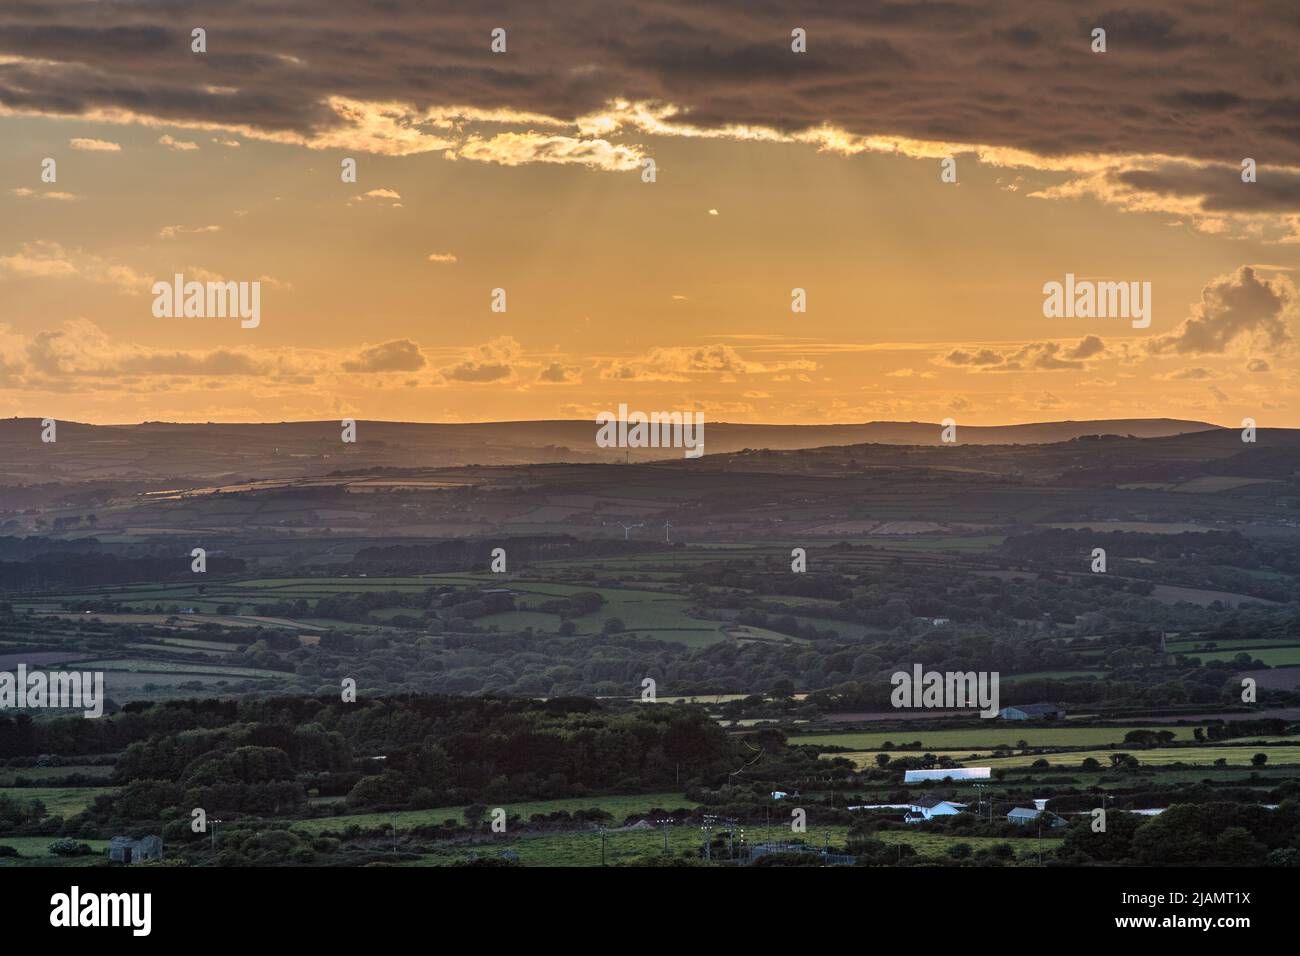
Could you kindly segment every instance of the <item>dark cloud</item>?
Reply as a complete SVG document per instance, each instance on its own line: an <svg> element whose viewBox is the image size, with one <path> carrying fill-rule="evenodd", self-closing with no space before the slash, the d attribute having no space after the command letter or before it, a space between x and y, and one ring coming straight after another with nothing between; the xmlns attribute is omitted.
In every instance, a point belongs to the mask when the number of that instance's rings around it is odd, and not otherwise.
<svg viewBox="0 0 1300 956"><path fill-rule="evenodd" d="M1037 46L1042 39L1041 35L1035 30L1027 26L1018 26L1007 29L995 31L994 35L998 39L1017 49L1026 49Z"/></svg>
<svg viewBox="0 0 1300 956"><path fill-rule="evenodd" d="M1052 341L1030 343L1023 346L1005 349L983 348L975 350L953 349L937 359L938 364L981 371L1045 371L1078 370L1086 368L1086 359L1103 356L1105 352L1104 342L1097 335L1087 335L1072 347Z"/></svg>
<svg viewBox="0 0 1300 956"><path fill-rule="evenodd" d="M159 353L123 358L109 374L116 374L120 371L133 374L175 374L205 376L224 376L257 375L263 373L263 367L250 356L222 349L199 355L183 352Z"/></svg>
<svg viewBox="0 0 1300 956"><path fill-rule="evenodd" d="M1165 101L1171 105L1180 108L1189 108L1210 112L1224 110L1241 105L1244 101L1235 93L1225 90L1210 90L1204 91L1184 90L1167 96Z"/></svg>
<svg viewBox="0 0 1300 956"><path fill-rule="evenodd" d="M1105 346L1102 340L1097 335L1087 335L1074 346L1062 352L1066 359L1080 360L1089 358L1099 355L1105 351Z"/></svg>
<svg viewBox="0 0 1300 956"><path fill-rule="evenodd" d="M1201 366L1181 368L1166 377L1172 380L1206 380L1214 377L1214 373L1208 368Z"/></svg>
<svg viewBox="0 0 1300 956"><path fill-rule="evenodd" d="M0 6L0 54L27 59L0 65L0 106L71 114L115 107L178 123L190 120L282 133L320 133L341 122L325 98L531 111L567 120L596 110L612 99L671 102L690 110L685 121L707 127L742 122L791 131L827 123L857 134L889 134L1024 148L1050 155L1086 152L1160 154L1224 161L1248 151L1263 164L1300 165L1300 17L1270 0L1218 4L1181 0L1145 4L1142 11L1053 0L1027 5L1019 0L867 3L833 0L805 9L775 0L660 0L611 4L597 0L503 0L488 7L446 1L321 4L307 0L250 0L160 6L153 0L53 0ZM508 53L490 54L488 30L499 25L508 29ZM1097 25L1107 29L1108 53L1091 54L1089 32ZM789 53L790 29L808 30L808 54ZM190 26L207 29L207 54L190 53Z"/></svg>
<svg viewBox="0 0 1300 956"><path fill-rule="evenodd" d="M1203 35L1198 36L1188 31L1172 13L1153 10L1134 11L1122 9L1112 9L1096 16L1078 19L1080 31L1088 35L1096 26L1107 30L1108 51L1114 43L1117 51L1126 47L1146 51L1175 51L1209 39ZM1166 4L1171 7L1182 5Z"/></svg>
<svg viewBox="0 0 1300 956"><path fill-rule="evenodd" d="M1145 193L1169 197L1196 197L1201 211L1208 213L1283 213L1300 212L1300 174L1261 166L1257 168L1257 182L1247 183L1242 181L1239 167L1200 167L1183 163L1168 163L1155 168L1139 168L1117 171L1109 175L1110 183Z"/></svg>
<svg viewBox="0 0 1300 956"><path fill-rule="evenodd" d="M1003 365L1006 360L1006 353L986 348L975 351L960 349L953 349L942 358L943 363L958 367L990 368Z"/></svg>
<svg viewBox="0 0 1300 956"><path fill-rule="evenodd" d="M550 384L573 384L580 381L581 368L577 366L567 366L558 362L554 362L542 369L538 376L538 381Z"/></svg>
<svg viewBox="0 0 1300 956"><path fill-rule="evenodd" d="M507 380L514 377L516 367L522 362L522 347L510 336L500 336L468 353L462 360L440 371L445 379L470 383L486 383Z"/></svg>
<svg viewBox="0 0 1300 956"><path fill-rule="evenodd" d="M471 360L452 367L444 373L448 378L459 381L475 383L482 383L498 381L509 378L513 372L510 366L502 363L484 363Z"/></svg>
<svg viewBox="0 0 1300 956"><path fill-rule="evenodd" d="M1291 310L1296 297L1295 286L1284 275L1269 279L1261 278L1253 267L1243 265L1231 274L1218 277L1203 288L1201 301L1192 309L1192 314L1172 332L1152 340L1147 349L1152 355L1179 355L1224 354L1234 345L1243 341L1265 350L1276 351L1287 348L1292 340L1289 324Z"/></svg>
<svg viewBox="0 0 1300 956"><path fill-rule="evenodd" d="M415 371L424 367L426 363L418 344L408 339L401 339L388 342L375 346L363 348L357 359L343 362L342 366L345 371L370 373L377 372Z"/></svg>

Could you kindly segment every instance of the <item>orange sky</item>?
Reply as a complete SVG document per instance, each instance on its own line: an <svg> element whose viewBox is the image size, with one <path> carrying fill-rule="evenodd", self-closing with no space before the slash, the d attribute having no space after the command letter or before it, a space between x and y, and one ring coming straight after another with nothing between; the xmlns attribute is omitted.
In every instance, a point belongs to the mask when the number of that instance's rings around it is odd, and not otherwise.
<svg viewBox="0 0 1300 956"><path fill-rule="evenodd" d="M107 109L21 108L3 97L6 57L0 61L0 401L7 414L98 422L154 420L271 421L341 417L435 421L591 417L602 409L702 409L710 420L793 423L955 419L972 425L1062 419L1169 416L1233 424L1248 416L1265 426L1300 426L1292 345L1300 214L1279 204L1207 200L1300 175L1294 166L1260 159L1260 183L1241 184L1238 160L1123 148L1044 155L1024 144L936 139L894 128L842 130L829 115L820 126L678 126L674 105L632 106L615 98L575 120L556 119L500 93L495 116L464 106L449 120L430 108L359 99L328 103L339 124L327 134L301 135L192 110L186 118ZM261 322L255 329L228 318L155 318L151 284L179 272L187 278L261 282ZM1140 331L1123 318L1044 318L1043 283L1077 278L1151 282L1154 318ZM956 157L957 183L940 181L940 159ZM357 159L358 182L340 181L342 158ZM791 312L793 288L807 290L807 313ZM507 312L490 311L492 289L506 290ZM41 181L44 158L57 161L57 182ZM656 181L642 181L643 159L654 158Z"/></svg>

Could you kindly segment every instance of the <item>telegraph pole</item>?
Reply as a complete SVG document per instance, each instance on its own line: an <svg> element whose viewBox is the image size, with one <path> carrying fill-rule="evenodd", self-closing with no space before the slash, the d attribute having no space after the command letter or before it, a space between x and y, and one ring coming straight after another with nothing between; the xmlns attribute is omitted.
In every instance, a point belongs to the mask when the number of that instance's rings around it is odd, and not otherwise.
<svg viewBox="0 0 1300 956"><path fill-rule="evenodd" d="M676 821L670 817L660 818L653 821L655 824L659 825L663 833L664 843L663 853L666 855L670 853L668 827Z"/></svg>

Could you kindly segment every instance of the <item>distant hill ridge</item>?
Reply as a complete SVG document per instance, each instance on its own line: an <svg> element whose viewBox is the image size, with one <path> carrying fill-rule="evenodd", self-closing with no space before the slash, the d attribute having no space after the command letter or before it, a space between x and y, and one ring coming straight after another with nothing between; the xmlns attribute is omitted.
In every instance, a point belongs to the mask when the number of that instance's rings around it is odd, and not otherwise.
<svg viewBox="0 0 1300 956"><path fill-rule="evenodd" d="M794 444L788 447L876 442L892 444L939 444L940 423L881 421L833 424L752 424L707 421L705 426L713 441L725 443L743 435ZM1140 437L1159 437L1220 428L1207 422L1158 418L1044 422L988 426L959 425L963 443L1042 443L1068 440L1082 435L1101 434ZM597 427L592 420L537 420L455 423L399 422L358 419L358 425L383 434L385 441L400 435L431 437L495 436L515 440L525 437L549 443L557 439L590 441ZM128 434L173 435L202 431L297 438L337 438L337 420L270 423L150 422L104 425L59 421L59 428L80 434L83 429L104 430L104 437ZM41 420L33 418L0 419L0 441L13 437L13 433L33 429L39 434Z"/></svg>
<svg viewBox="0 0 1300 956"><path fill-rule="evenodd" d="M554 420L468 423L424 423L357 420L355 445L342 443L339 421L260 423L165 423L98 425L59 420L56 444L42 444L39 418L0 419L0 480L12 483L57 482L115 479L149 480L170 477L206 480L329 474L338 470L564 463L643 461L679 457L673 450L598 448L595 442L597 426L593 420ZM940 446L942 425L922 422L872 422L859 424L785 425L708 422L704 432L704 455L729 454L745 449L780 451L866 444ZM957 426L961 445L1036 445L1066 442L1089 434L1159 438L1221 430L1206 422L1165 419L1111 419L988 426Z"/></svg>

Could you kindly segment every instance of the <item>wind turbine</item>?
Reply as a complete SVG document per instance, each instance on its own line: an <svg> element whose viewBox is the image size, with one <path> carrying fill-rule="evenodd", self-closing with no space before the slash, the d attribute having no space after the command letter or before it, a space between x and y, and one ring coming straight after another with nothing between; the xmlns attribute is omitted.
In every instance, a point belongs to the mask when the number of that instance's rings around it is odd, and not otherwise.
<svg viewBox="0 0 1300 956"><path fill-rule="evenodd" d="M625 533L625 541L629 540L629 534L630 530L637 528L643 527L642 522L637 524L629 525L621 525L624 529Z"/></svg>
<svg viewBox="0 0 1300 956"><path fill-rule="evenodd" d="M669 529L672 527L669 521L665 520L664 524L665 532L665 541L666 543L670 542Z"/></svg>

